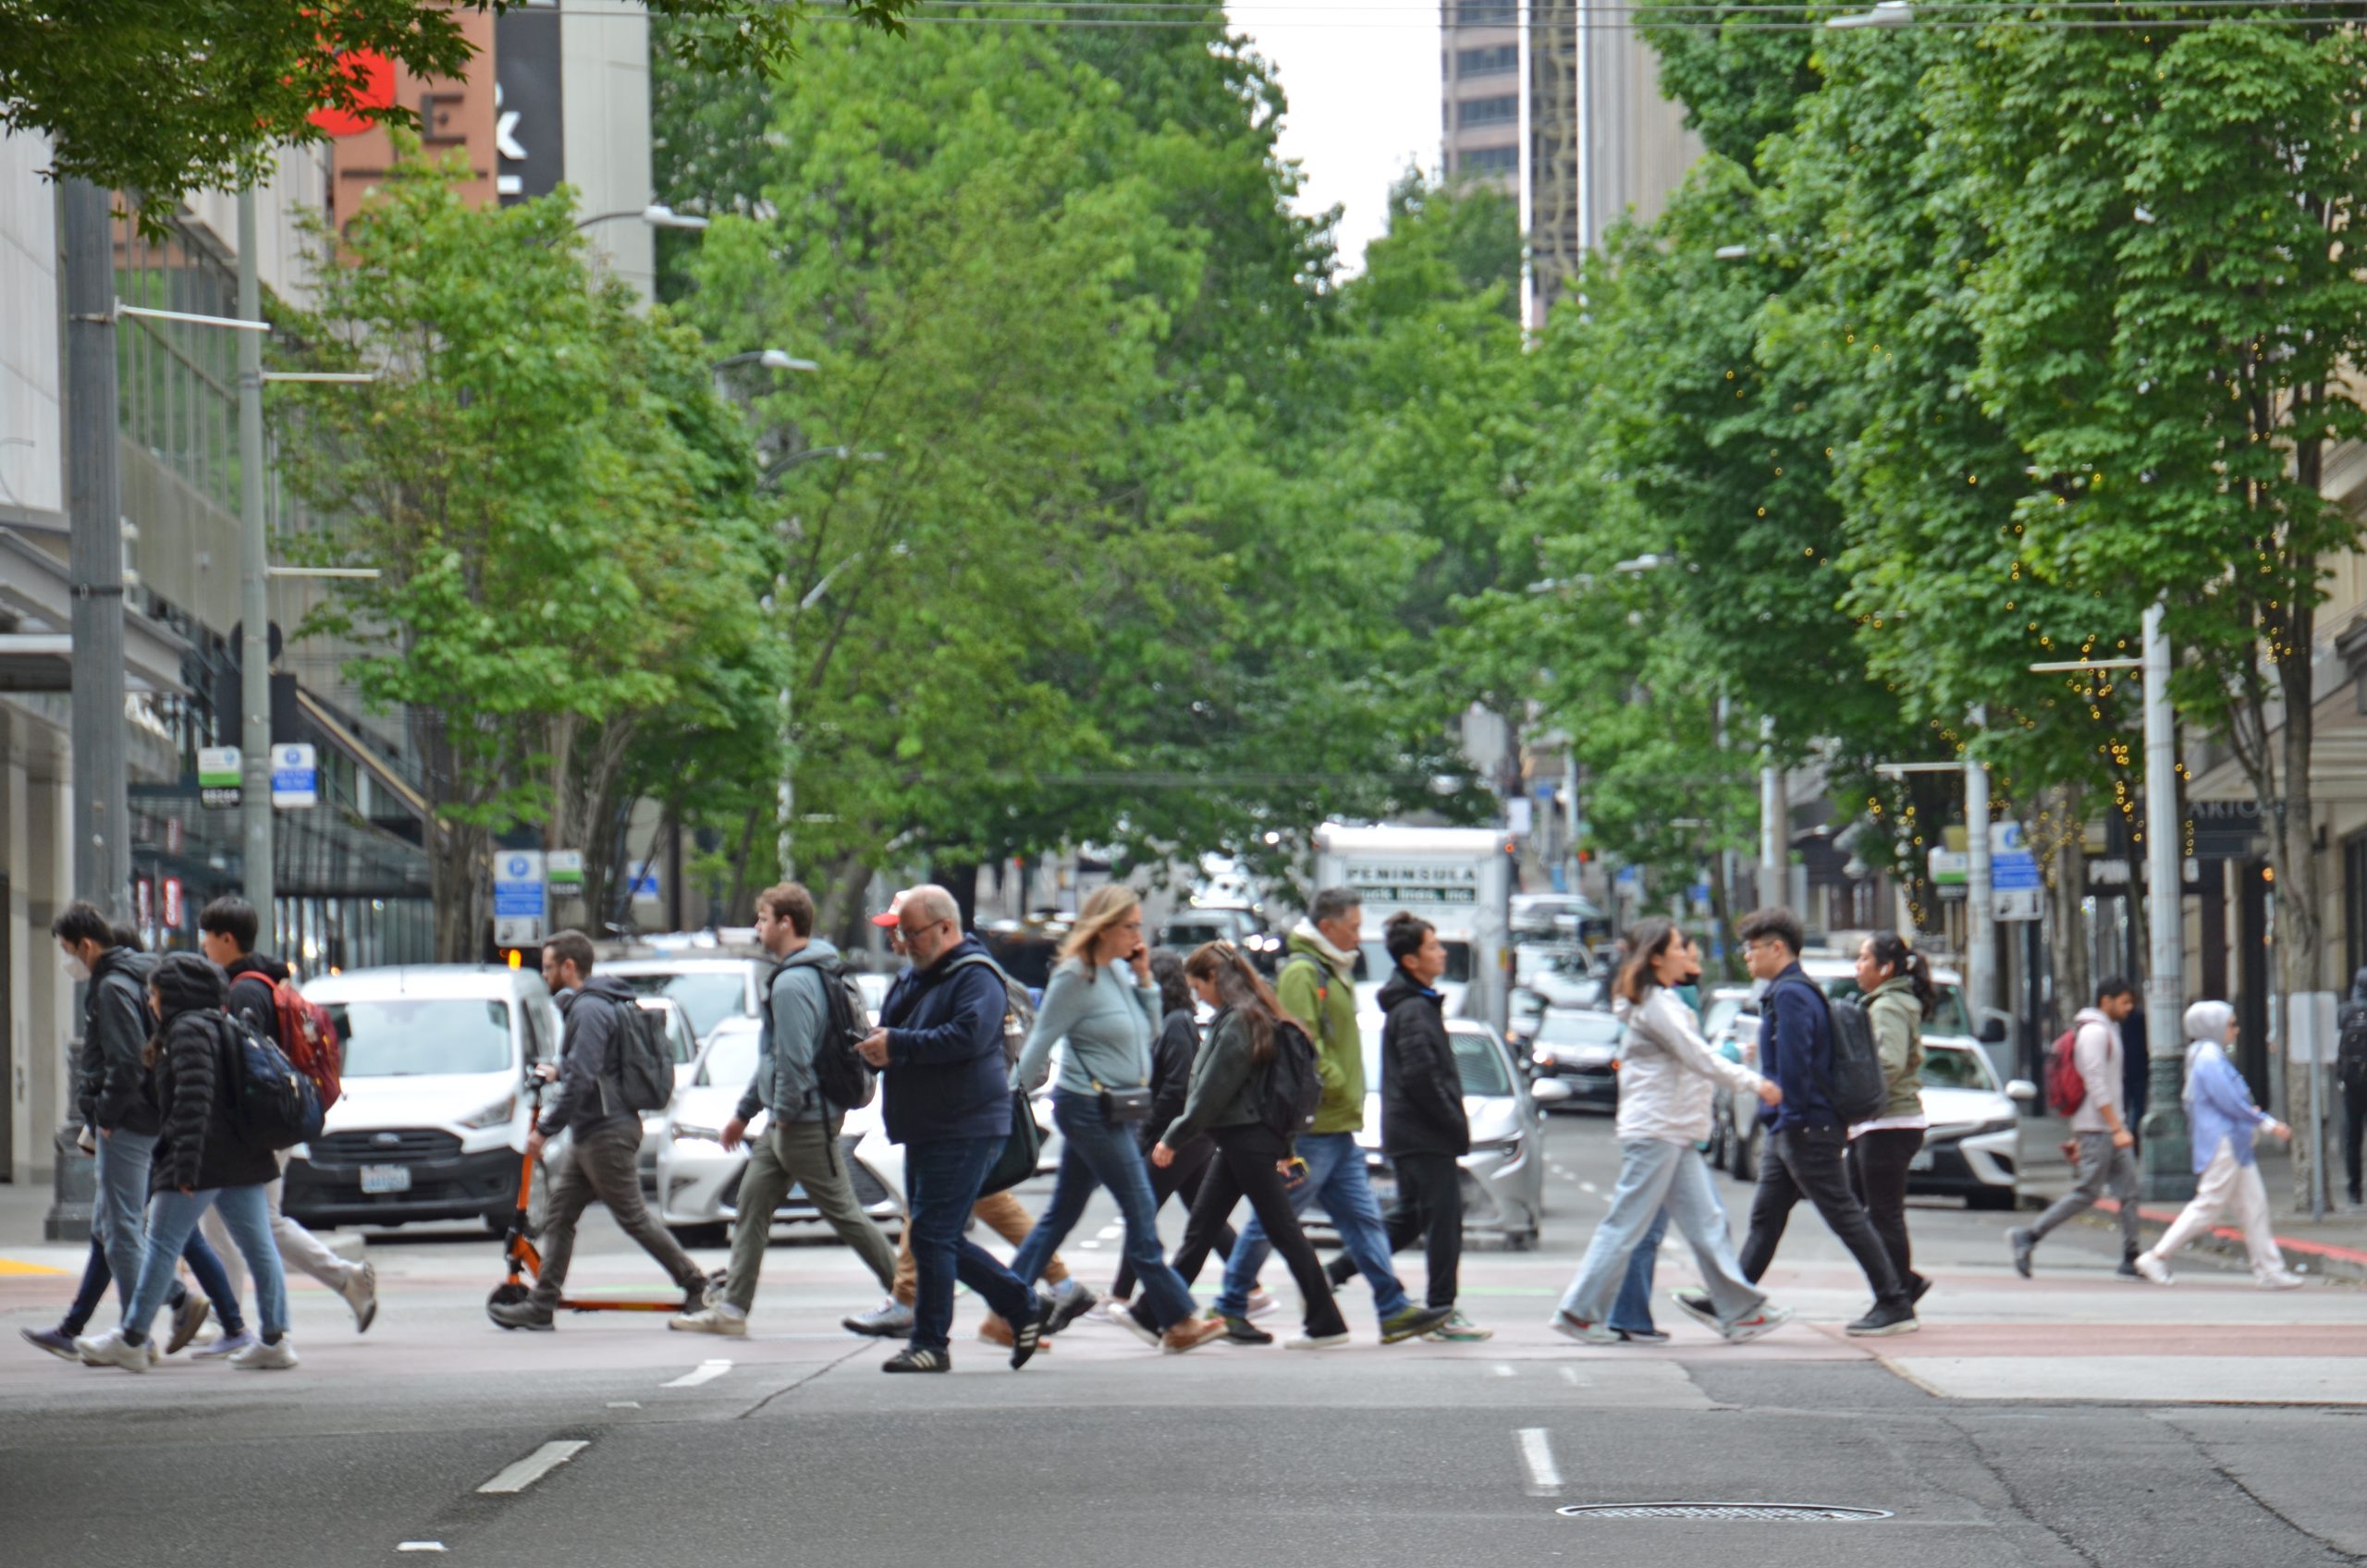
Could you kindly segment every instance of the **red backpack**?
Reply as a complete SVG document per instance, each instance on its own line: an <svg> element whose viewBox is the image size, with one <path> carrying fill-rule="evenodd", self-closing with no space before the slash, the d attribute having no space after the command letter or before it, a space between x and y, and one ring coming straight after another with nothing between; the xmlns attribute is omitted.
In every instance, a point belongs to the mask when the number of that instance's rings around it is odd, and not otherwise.
<svg viewBox="0 0 2367 1568"><path fill-rule="evenodd" d="M324 1114L341 1096L341 1042L330 1015L321 1005L304 997L292 981L271 982L277 1042L294 1067L314 1084Z"/></svg>
<svg viewBox="0 0 2367 1568"><path fill-rule="evenodd" d="M2058 1114L2068 1116L2077 1112L2086 1098L2084 1081L2076 1064L2076 1047L2078 1029L2076 1025L2056 1038L2049 1052L2045 1071L2045 1089L2048 1101Z"/></svg>

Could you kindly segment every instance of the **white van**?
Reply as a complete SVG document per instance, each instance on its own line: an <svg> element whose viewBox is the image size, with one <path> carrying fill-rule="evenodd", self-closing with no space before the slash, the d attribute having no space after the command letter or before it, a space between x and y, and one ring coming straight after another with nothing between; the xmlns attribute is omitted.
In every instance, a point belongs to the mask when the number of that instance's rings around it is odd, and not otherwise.
<svg viewBox="0 0 2367 1568"><path fill-rule="evenodd" d="M327 1114L322 1136L290 1152L284 1210L308 1226L394 1226L414 1221L480 1219L497 1234L514 1211L531 1109L524 1080L532 1064L557 1059L560 1019L540 974L523 969L450 965L362 970L313 980L303 991L329 1011L343 1041L342 1096Z"/></svg>

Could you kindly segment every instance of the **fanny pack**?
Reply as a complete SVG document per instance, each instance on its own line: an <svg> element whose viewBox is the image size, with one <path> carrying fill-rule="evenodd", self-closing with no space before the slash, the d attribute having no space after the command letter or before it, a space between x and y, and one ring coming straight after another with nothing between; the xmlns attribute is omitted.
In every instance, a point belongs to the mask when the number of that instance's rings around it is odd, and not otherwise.
<svg viewBox="0 0 2367 1568"><path fill-rule="evenodd" d="M1152 1092L1147 1085L1126 1088L1107 1088L1097 1084L1098 1104L1106 1121L1113 1125L1128 1125L1140 1123L1147 1120L1152 1109Z"/></svg>

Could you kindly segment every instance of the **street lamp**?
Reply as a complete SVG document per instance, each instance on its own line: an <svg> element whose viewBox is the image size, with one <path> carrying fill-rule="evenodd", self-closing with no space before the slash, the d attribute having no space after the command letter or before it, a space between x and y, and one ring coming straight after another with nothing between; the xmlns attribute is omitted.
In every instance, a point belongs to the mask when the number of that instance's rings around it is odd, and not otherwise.
<svg viewBox="0 0 2367 1568"><path fill-rule="evenodd" d="M754 362L770 370L813 373L821 369L816 361L795 357L779 349L767 349L733 354L715 362L711 368L717 372L744 363Z"/></svg>
<svg viewBox="0 0 2367 1568"><path fill-rule="evenodd" d="M704 216L678 213L668 204L654 202L641 209L619 211L594 215L579 221L573 226L578 231L603 222L625 219L637 219L655 228L699 231L709 227L710 220Z"/></svg>
<svg viewBox="0 0 2367 1568"><path fill-rule="evenodd" d="M1871 28L1895 29L1912 25L1916 18L1914 6L1910 0L1880 0L1870 10L1827 18L1825 28L1835 30Z"/></svg>

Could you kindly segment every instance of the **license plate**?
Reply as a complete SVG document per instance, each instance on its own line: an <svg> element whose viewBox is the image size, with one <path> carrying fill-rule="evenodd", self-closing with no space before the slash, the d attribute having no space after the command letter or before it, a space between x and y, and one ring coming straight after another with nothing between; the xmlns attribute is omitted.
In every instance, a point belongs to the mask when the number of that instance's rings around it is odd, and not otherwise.
<svg viewBox="0 0 2367 1568"><path fill-rule="evenodd" d="M1933 1169L1933 1154L1929 1150L1922 1150L1915 1154L1911 1158L1907 1170L1911 1171L1928 1171Z"/></svg>
<svg viewBox="0 0 2367 1568"><path fill-rule="evenodd" d="M360 1168L360 1185L362 1193L368 1194L398 1194L409 1191L411 1185L411 1171L408 1167L398 1165L367 1165Z"/></svg>

